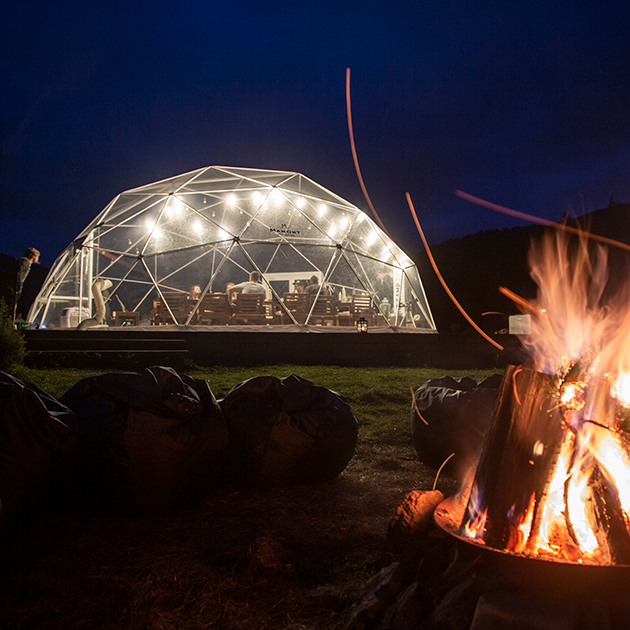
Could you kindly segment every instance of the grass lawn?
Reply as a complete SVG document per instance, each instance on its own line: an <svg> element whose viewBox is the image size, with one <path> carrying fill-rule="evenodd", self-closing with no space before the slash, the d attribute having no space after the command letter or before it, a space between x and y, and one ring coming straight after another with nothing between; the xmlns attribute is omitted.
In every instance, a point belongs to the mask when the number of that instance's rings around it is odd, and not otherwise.
<svg viewBox="0 0 630 630"><path fill-rule="evenodd" d="M356 453L344 472L330 484L243 490L228 487L213 490L196 508L163 517L123 519L69 515L50 511L15 539L0 541L0 628L107 628L112 630L225 628L290 630L343 627L344 614L355 593L369 577L392 560L384 544L387 527L402 499L412 490L432 489L436 472L420 463L411 443L410 422L412 392L429 379L445 375L483 378L498 370L459 371L407 368L348 368L313 366L280 365L254 368L191 368L184 373L207 381L217 400L246 379L267 373L281 378L292 373L342 394L347 399L360 425ZM95 370L18 368L14 375L57 398L82 378L101 373ZM438 487L448 495L456 489L451 479L439 478Z"/></svg>

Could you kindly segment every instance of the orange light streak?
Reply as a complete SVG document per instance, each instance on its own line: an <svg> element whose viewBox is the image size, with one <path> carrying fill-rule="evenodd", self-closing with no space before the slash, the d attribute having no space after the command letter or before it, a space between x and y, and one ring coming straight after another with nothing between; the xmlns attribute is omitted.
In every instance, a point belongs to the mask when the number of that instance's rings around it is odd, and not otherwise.
<svg viewBox="0 0 630 630"><path fill-rule="evenodd" d="M575 234L630 251L630 245L606 237L593 234L586 231L525 213L492 203L459 190L455 190L455 194L460 197L478 205L512 216L543 225L551 227L558 230Z"/></svg>
<svg viewBox="0 0 630 630"><path fill-rule="evenodd" d="M409 193L406 193L406 198L417 228L424 245L433 268L441 284L454 304L465 318L478 333L501 351L505 348L488 336L472 319L458 302L443 278L434 259L423 231L421 227Z"/></svg>
<svg viewBox="0 0 630 630"><path fill-rule="evenodd" d="M516 381L516 377L518 373L522 372L522 366L518 366L514 371L512 375L513 394L516 401L519 406L521 405L520 396L519 398L518 393Z"/></svg>
<svg viewBox="0 0 630 630"><path fill-rule="evenodd" d="M358 161L354 138L351 111L350 88L350 68L347 68L346 73L346 92L347 114L348 125L350 140L352 154L356 172L365 198L378 224L385 234L391 238L389 234L374 207L369 196L363 180Z"/></svg>
<svg viewBox="0 0 630 630"><path fill-rule="evenodd" d="M410 383L411 395L412 393L412 399L414 406L416 412L418 416L423 423L428 426L429 423L424 419L419 410L419 409L415 400L415 394L414 392L413 387Z"/></svg>
<svg viewBox="0 0 630 630"><path fill-rule="evenodd" d="M517 304L533 313L537 313L540 311L532 303L510 290L504 287L499 287L499 291Z"/></svg>
<svg viewBox="0 0 630 630"><path fill-rule="evenodd" d="M451 453L444 461L440 466L438 470L437 471L436 475L432 489L432 491L435 491L437 484L438 479L440 474L442 470L451 458L455 456L455 453Z"/></svg>

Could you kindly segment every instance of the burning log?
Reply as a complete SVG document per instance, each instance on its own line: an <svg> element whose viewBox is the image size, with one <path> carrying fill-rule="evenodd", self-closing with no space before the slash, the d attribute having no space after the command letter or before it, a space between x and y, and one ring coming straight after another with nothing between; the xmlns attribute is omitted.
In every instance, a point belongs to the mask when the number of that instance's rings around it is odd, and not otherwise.
<svg viewBox="0 0 630 630"><path fill-rule="evenodd" d="M506 371L493 421L482 452L462 525L466 535L483 539L486 544L499 549L513 549L523 537L519 530L532 506L534 506L533 522L537 523L536 507L544 496L566 431L554 393L557 388L556 378L525 368L510 365Z"/></svg>
<svg viewBox="0 0 630 630"><path fill-rule="evenodd" d="M591 524L594 529L605 564L630 564L630 533L619 500L618 493L607 482L598 465L596 465L589 480L589 487L592 493L592 504L591 508L593 517Z"/></svg>

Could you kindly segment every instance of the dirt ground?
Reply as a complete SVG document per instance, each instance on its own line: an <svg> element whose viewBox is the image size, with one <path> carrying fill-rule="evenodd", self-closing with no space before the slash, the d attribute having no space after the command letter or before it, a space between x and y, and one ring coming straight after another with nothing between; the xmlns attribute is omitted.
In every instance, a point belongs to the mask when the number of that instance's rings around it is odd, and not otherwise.
<svg viewBox="0 0 630 630"><path fill-rule="evenodd" d="M354 458L343 473L330 484L240 491L229 487L213 491L196 508L168 516L136 519L81 517L48 512L21 533L1 543L0 629L105 629L112 630L221 628L226 629L341 629L348 608L368 578L393 560L386 547L387 525L409 490L431 488L436 472L421 465L411 447L394 452L363 444L361 450L372 454ZM437 486L445 493L452 491L453 482L441 477Z"/></svg>

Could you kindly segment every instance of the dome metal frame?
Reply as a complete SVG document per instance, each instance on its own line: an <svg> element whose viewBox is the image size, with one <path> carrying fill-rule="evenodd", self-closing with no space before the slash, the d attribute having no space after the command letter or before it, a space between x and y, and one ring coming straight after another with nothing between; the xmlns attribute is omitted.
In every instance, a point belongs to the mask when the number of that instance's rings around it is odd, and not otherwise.
<svg viewBox="0 0 630 630"><path fill-rule="evenodd" d="M375 315L375 325L413 329L425 332L437 332L416 265L363 211L301 174L286 171L210 166L126 191L116 196L58 257L29 312L29 321L42 328L73 328L94 314L92 287L96 280L108 280L113 284L105 298L111 324L113 311L138 312L143 323L148 324L156 301L163 300L166 292L188 292L194 284L201 288L200 300L208 293L223 292L228 282L241 283L253 270L260 272L268 300L281 310L284 293L298 290L312 276L318 277L321 293L334 295L343 304L353 295L370 295ZM304 322L297 322L289 310L285 312L289 323L309 325L312 309ZM195 307L183 324L194 323Z"/></svg>

